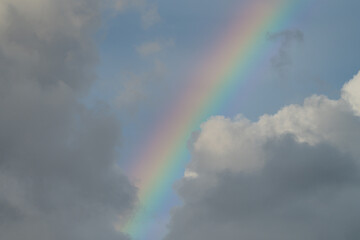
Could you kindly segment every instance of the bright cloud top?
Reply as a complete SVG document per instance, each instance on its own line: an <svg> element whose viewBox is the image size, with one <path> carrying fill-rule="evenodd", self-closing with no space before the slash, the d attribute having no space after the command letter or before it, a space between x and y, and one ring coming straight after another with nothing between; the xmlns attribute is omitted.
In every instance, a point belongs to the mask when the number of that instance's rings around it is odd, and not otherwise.
<svg viewBox="0 0 360 240"><path fill-rule="evenodd" d="M170 226L170 232L166 239L178 240L187 239L209 240L222 238L227 239L241 238L246 239L337 239L341 238L356 239L360 238L360 232L356 225L360 212L356 206L360 199L360 152L359 148L360 136L360 120L358 116L360 108L358 97L360 90L360 73L343 86L341 98L333 101L325 96L315 95L306 99L303 105L294 105L286 106L274 115L263 115L256 123L239 116L232 120L221 116L213 117L203 124L200 131L192 141L192 160L188 167L185 178L178 184L178 190L184 201L184 205L175 211Z"/></svg>

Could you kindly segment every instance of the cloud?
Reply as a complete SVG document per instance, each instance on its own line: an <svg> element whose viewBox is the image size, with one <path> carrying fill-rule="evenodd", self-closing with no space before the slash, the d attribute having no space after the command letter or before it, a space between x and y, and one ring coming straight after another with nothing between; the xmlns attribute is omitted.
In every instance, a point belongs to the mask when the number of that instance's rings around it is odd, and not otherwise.
<svg viewBox="0 0 360 240"><path fill-rule="evenodd" d="M117 94L114 99L114 105L120 109L125 110L129 113L134 114L138 109L140 103L145 100L149 100L149 96L150 92L148 90L151 85L163 79L167 72L166 65L161 61L157 59L152 61L152 67L150 71L140 74L136 74L132 73L128 74L124 74L125 79L122 82L122 84Z"/></svg>
<svg viewBox="0 0 360 240"><path fill-rule="evenodd" d="M342 98L346 100L349 103L356 115L360 116L360 79L360 74L356 75L358 76L355 76L354 80L349 82L345 84L342 90Z"/></svg>
<svg viewBox="0 0 360 240"><path fill-rule="evenodd" d="M148 43L144 43L137 47L136 48L137 52L141 55L143 56L147 56L158 52L162 50L162 48L159 42L146 42Z"/></svg>
<svg viewBox="0 0 360 240"><path fill-rule="evenodd" d="M113 223L117 221L119 215L125 214L131 209L135 196L135 189L116 166L116 151L120 138L120 127L114 114L105 106L98 106L89 110L78 101L85 94L95 79L96 49L92 40L93 33L98 29L102 5L96 0L61 1L51 0L0 0L0 191L0 239L16 240L21 239L37 240L88 239L128 239L124 235L114 230Z"/></svg>
<svg viewBox="0 0 360 240"><path fill-rule="evenodd" d="M126 109L131 112L132 112L136 111L138 107L138 103L143 100L146 96L145 92L145 88L143 80L140 76L131 75L128 80L123 83L122 88L118 93L116 97L115 98L115 104L118 108L122 109Z"/></svg>
<svg viewBox="0 0 360 240"><path fill-rule="evenodd" d="M283 76L286 67L292 64L292 58L290 53L288 52L290 51L293 44L294 43L299 43L303 42L304 38L304 33L299 30L284 30L284 31L273 33L269 33L267 38L271 41L280 41L280 46L278 51L276 55L274 55L271 59L271 65L278 71L281 76Z"/></svg>
<svg viewBox="0 0 360 240"><path fill-rule="evenodd" d="M157 6L153 5L151 5L147 7L142 11L142 15L141 17L143 25L144 28L147 29L159 22L161 19L160 15L159 15Z"/></svg>
<svg viewBox="0 0 360 240"><path fill-rule="evenodd" d="M153 4L149 4L146 0L115 0L115 9L118 11L124 11L124 10L129 8L133 8L139 11L141 18L142 25L146 30L159 22L160 22L161 18L158 12L158 8L157 5Z"/></svg>
<svg viewBox="0 0 360 240"><path fill-rule="evenodd" d="M160 52L166 48L170 47L174 45L174 40L172 39L170 39L166 41L156 41L146 42L136 47L136 51L139 52L137 53L144 57L155 54Z"/></svg>
<svg viewBox="0 0 360 240"><path fill-rule="evenodd" d="M241 116L231 119L220 116L213 117L203 124L200 131L194 135L190 143L192 154L192 158L184 177L177 185L177 189L183 200L183 205L174 210L169 227L169 233L164 240L207 239L264 239L269 240L294 239L359 239L360 233L356 223L360 215L360 211L357 206L360 199L360 152L358 146L360 139L360 120L358 116L359 105L357 95L360 78L360 73L343 86L341 99L331 100L324 96L313 96L306 99L303 105L294 105L286 106L274 115L264 115L255 123Z"/></svg>

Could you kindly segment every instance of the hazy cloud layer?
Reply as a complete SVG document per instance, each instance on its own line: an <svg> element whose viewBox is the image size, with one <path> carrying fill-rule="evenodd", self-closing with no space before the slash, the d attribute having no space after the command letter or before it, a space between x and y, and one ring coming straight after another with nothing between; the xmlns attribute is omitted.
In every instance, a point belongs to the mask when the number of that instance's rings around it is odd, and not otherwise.
<svg viewBox="0 0 360 240"><path fill-rule="evenodd" d="M97 55L91 39L99 24L100 2L95 0L61 0L0 0L0 185L0 239L15 240L27 239L32 240L61 240L65 239L88 240L97 240L128 239L121 234L115 231L113 225L119 215L128 212L135 197L135 190L117 168L115 160L115 149L118 143L120 130L117 119L105 106L99 106L89 110L79 103L78 98L84 95L95 78L94 67Z"/></svg>
<svg viewBox="0 0 360 240"><path fill-rule="evenodd" d="M165 41L157 41L145 42L135 48L138 54L144 57L158 53L169 47L175 46L174 45L174 41L173 39L169 39Z"/></svg>
<svg viewBox="0 0 360 240"><path fill-rule="evenodd" d="M149 100L149 92L148 90L149 86L162 80L165 78L167 71L166 65L161 61L155 58L152 62L152 67L150 71L141 74L137 73L132 73L124 74L125 78L122 82L121 87L116 96L114 100L114 104L118 109L124 110L131 115L137 112L139 105L145 101Z"/></svg>
<svg viewBox="0 0 360 240"><path fill-rule="evenodd" d="M304 38L304 33L299 30L284 30L284 31L273 33L269 33L267 38L271 41L279 41L280 44L279 49L276 55L274 55L271 59L271 65L277 70L281 77L283 75L286 67L292 64L291 49L292 45L295 43L299 43L303 42Z"/></svg>
<svg viewBox="0 0 360 240"><path fill-rule="evenodd" d="M114 0L115 2L115 7L117 11L122 11L125 9L130 8L134 8L138 10L140 14L141 18L141 22L144 29L147 29L151 27L157 23L161 20L161 18L158 12L158 8L156 4L150 3L146 0Z"/></svg>
<svg viewBox="0 0 360 240"><path fill-rule="evenodd" d="M306 99L303 105L292 105L285 107L274 115L264 115L256 122L252 122L240 116L232 120L220 116L211 118L202 125L200 132L195 135L191 142L192 158L185 177L177 186L179 192L185 204L175 210L169 227L170 231L165 240L183 240L188 239L205 240L230 239L265 240L328 239L332 240L341 239L355 240L360 238L360 231L358 227L360 192L360 152L359 148L360 136L360 120L358 116L360 105L358 99L360 75L359 74L342 88L342 97L337 100L331 100L324 96L313 96Z"/></svg>

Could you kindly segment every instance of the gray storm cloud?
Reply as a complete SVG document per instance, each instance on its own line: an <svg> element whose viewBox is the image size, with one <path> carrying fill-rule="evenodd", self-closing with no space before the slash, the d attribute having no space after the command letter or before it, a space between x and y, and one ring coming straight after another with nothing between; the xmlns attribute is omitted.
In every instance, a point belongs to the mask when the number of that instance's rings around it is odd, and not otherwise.
<svg viewBox="0 0 360 240"><path fill-rule="evenodd" d="M355 240L360 238L358 223L360 212L358 205L360 198L360 120L358 116L360 105L358 100L360 77L360 73L344 86L339 100L331 100L324 96L313 96L306 99L303 105L294 105L286 106L274 115L263 115L256 123L239 116L231 120L220 116L214 117L202 124L200 132L195 135L191 142L192 159L184 177L177 185L178 192L183 199L183 205L174 210L166 240L183 240L187 239L206 240L228 239L265 240L288 240L307 239L311 240L326 239L331 240L342 239Z"/></svg>
<svg viewBox="0 0 360 240"><path fill-rule="evenodd" d="M61 0L0 0L0 233L0 239L15 240L25 239L32 240L52 240L74 239L99 240L127 239L127 237L114 230L114 223L121 214L125 214L131 209L135 196L135 189L116 166L116 148L119 142L120 127L116 118L106 107L99 106L89 109L79 103L79 98L85 95L95 78L94 67L97 61L97 54L92 38L99 25L101 8L99 0Z"/></svg>

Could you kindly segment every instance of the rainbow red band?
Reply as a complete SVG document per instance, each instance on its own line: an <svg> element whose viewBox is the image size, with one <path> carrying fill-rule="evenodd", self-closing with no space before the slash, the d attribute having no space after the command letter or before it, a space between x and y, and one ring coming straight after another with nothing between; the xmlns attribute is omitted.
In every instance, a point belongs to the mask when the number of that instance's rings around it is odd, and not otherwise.
<svg viewBox="0 0 360 240"><path fill-rule="evenodd" d="M229 90L247 80L250 73L256 68L257 57L267 51L264 45L264 40L268 31L280 28L281 24L289 19L297 8L301 0L268 0L264 1L250 1L247 6L242 5L241 10L237 17L232 21L227 30L220 38L212 53L207 56L191 79L190 84L175 102L171 106L167 114L157 127L144 145L139 155L132 161L136 164L129 175L135 179L140 179L137 185L138 189L139 207L121 230L137 240L144 239L153 213L159 210L166 199L166 194L174 180L174 171L178 170L179 164L183 161L182 157L187 150L186 143L192 131L198 128L199 123L221 106Z"/></svg>

